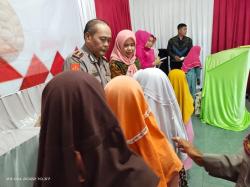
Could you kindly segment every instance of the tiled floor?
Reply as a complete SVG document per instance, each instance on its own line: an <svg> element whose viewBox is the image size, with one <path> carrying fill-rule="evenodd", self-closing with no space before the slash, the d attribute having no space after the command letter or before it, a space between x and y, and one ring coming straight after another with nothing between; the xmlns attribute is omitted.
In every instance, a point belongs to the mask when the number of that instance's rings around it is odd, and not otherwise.
<svg viewBox="0 0 250 187"><path fill-rule="evenodd" d="M195 135L194 143L202 152L211 153L223 153L232 154L236 153L241 150L242 146L242 141L245 136L250 132L250 127L244 131L239 132L235 132L222 129L211 126L200 122L199 118L194 117L192 118ZM220 179L209 176L206 171L195 164L194 163L192 168L189 172L189 186L192 187L234 187L234 183ZM250 109L250 103L247 103L247 108Z"/></svg>

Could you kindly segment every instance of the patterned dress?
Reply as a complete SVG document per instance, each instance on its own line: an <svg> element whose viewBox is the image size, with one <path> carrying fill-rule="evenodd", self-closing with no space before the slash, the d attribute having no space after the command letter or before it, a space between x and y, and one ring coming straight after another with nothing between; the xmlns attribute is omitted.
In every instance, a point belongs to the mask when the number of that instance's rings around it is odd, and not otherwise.
<svg viewBox="0 0 250 187"><path fill-rule="evenodd" d="M113 78L120 75L126 75L128 69L128 65L125 64L125 63L118 61L111 61L110 64L111 78ZM135 64L138 70L140 69L140 63L138 59L136 59L135 62Z"/></svg>

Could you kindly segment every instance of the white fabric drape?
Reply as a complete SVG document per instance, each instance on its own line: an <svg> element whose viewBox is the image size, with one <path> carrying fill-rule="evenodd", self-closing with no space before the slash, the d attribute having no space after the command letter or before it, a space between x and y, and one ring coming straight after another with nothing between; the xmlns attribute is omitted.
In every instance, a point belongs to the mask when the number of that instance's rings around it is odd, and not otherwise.
<svg viewBox="0 0 250 187"><path fill-rule="evenodd" d="M40 127L34 127L36 121L40 115L41 109L41 95L45 85L42 84L37 86L0 98L0 163L2 170L0 173L1 186L24 187L31 187L33 184L33 180L35 176L38 148L38 136L40 131Z"/></svg>
<svg viewBox="0 0 250 187"><path fill-rule="evenodd" d="M134 31L140 29L144 29L152 33L157 37L156 48L167 48L167 44L169 39L177 34L177 25L180 23L186 23L188 27L188 31L187 36L192 37L194 45L200 45L202 48L201 60L205 63L205 57L211 53L212 22L213 20L213 0L130 0L130 7L132 26Z"/></svg>
<svg viewBox="0 0 250 187"><path fill-rule="evenodd" d="M42 64L50 71L56 54L58 51L62 57L66 58L69 54L73 52L76 47L80 47L84 44L83 29L87 21L96 17L94 0L75 0L71 1L65 0L56 0L52 1L48 0L28 0L24 1L14 0L1 0L0 7L0 57L4 58L7 62L10 65L22 75L22 78L4 82L0 82L0 95L3 96L16 92L20 89L23 79L26 75L32 59L33 55L35 55L40 59ZM8 72L7 72L1 77L9 77ZM47 81L53 76L49 74Z"/></svg>
<svg viewBox="0 0 250 187"><path fill-rule="evenodd" d="M41 107L41 97L44 86L44 84L42 84L37 86L17 92L17 93L13 94L0 98L0 132L12 129L19 129L30 128L34 127L35 123L40 115ZM1 133L0 136L1 138Z"/></svg>
<svg viewBox="0 0 250 187"><path fill-rule="evenodd" d="M80 14L82 30L84 31L85 24L91 19L97 18L96 17L95 3L94 0L78 0L79 10L80 8Z"/></svg>
<svg viewBox="0 0 250 187"><path fill-rule="evenodd" d="M35 178L37 163L38 149L39 139L39 135L40 127L35 129L9 130L8 132L0 132L0 167L1 165L0 179L1 183L0 184L1 187L32 187L34 182Z"/></svg>

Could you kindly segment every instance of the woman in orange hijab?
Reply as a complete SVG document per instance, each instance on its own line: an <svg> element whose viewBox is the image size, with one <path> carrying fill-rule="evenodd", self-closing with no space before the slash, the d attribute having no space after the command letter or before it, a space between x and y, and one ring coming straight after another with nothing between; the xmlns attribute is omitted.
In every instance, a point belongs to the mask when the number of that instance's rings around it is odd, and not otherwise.
<svg viewBox="0 0 250 187"><path fill-rule="evenodd" d="M177 69L173 69L175 70L171 70L168 76L171 83L175 92L177 100L179 104L182 115L183 121L184 122L188 138L188 139L192 144L194 136L194 135L191 118L192 115L194 110L193 103L193 98L189 90L189 88L187 80L184 71ZM184 162L185 169L187 170L191 168L192 166L192 160L188 157Z"/></svg>
<svg viewBox="0 0 250 187"><path fill-rule="evenodd" d="M149 108L144 96L142 89L137 81L127 76L118 76L113 79L106 85L105 90L107 101L112 110L118 119L128 144L131 149L136 153L141 156L148 165L160 178L160 182L158 187L174 186L178 186L179 172L181 173L183 166L181 162L168 141L164 135L160 130L156 122L155 118Z"/></svg>

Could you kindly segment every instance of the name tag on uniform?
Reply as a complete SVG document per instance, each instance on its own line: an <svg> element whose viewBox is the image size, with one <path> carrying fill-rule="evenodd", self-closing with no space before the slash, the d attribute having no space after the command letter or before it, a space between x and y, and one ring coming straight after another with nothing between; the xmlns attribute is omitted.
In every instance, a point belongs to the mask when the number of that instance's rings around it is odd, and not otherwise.
<svg viewBox="0 0 250 187"><path fill-rule="evenodd" d="M71 63L70 65L70 69L73 71L80 71L80 63Z"/></svg>

